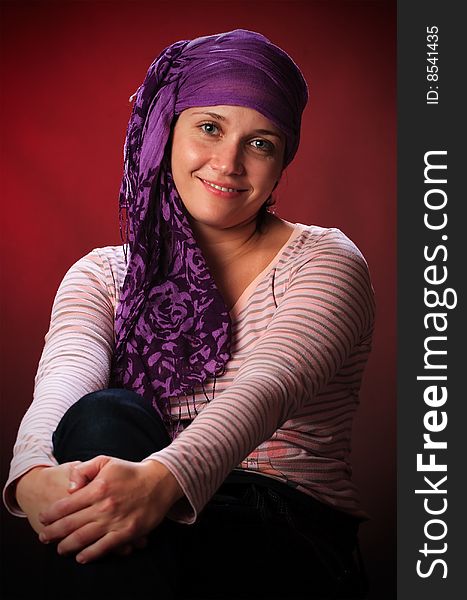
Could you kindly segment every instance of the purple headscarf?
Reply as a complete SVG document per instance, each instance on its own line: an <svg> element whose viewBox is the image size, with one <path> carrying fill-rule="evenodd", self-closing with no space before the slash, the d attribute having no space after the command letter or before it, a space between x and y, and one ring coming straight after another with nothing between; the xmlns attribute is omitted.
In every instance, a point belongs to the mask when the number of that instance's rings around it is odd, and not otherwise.
<svg viewBox="0 0 467 600"><path fill-rule="evenodd" d="M191 393L207 379L221 375L230 356L231 323L227 308L195 240L182 202L174 185L170 169L169 139L175 117L185 109L198 106L235 105L255 109L271 121L284 133L286 140L284 166L290 163L298 147L301 118L308 96L306 84L298 68L288 55L260 34L244 30L177 42L166 48L151 65L143 83L137 91L125 144L125 165L120 197L120 220L129 248L129 262L115 321L115 348L111 379L113 385L130 389L151 400L161 416L166 417L168 398Z"/></svg>

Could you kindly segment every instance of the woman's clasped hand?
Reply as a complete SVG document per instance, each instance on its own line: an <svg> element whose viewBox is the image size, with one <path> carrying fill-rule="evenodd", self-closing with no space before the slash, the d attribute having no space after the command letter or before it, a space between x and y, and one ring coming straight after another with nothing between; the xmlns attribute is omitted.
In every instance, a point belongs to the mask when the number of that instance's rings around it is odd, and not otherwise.
<svg viewBox="0 0 467 600"><path fill-rule="evenodd" d="M70 472L70 495L58 500L39 514L39 521L43 527L38 537L43 543L58 542L57 551L61 554L77 553L76 560L81 563L92 561L120 548L122 554L130 551L132 546L144 546L145 536L161 522L170 508L183 494L175 478L165 466L153 460L136 463L106 456L98 456L89 461L71 466Z"/></svg>

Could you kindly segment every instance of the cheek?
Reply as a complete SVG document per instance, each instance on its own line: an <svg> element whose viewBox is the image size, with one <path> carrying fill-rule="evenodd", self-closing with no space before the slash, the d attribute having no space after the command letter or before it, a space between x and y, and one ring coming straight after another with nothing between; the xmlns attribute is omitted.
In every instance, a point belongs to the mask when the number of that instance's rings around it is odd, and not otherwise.
<svg viewBox="0 0 467 600"><path fill-rule="evenodd" d="M201 148L193 144L187 143L184 149L182 160L186 170L190 172L200 167L207 160Z"/></svg>
<svg viewBox="0 0 467 600"><path fill-rule="evenodd" d="M276 186L281 176L282 170L280 166L274 165L264 166L263 164L263 168L257 169L253 176L257 186L261 188L266 192L272 191Z"/></svg>
<svg viewBox="0 0 467 600"><path fill-rule="evenodd" d="M172 150L172 174L177 174L181 176L186 177L201 166L206 162L206 151L198 144L194 143L188 139L180 140L174 138L174 142Z"/></svg>

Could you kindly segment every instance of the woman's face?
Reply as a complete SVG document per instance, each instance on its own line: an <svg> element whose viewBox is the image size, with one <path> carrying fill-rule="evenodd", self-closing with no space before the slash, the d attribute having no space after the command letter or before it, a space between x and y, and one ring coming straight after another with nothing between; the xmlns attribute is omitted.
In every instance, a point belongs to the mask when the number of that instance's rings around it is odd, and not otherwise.
<svg viewBox="0 0 467 600"><path fill-rule="evenodd" d="M268 119L253 109L235 106L192 107L181 113L174 128L171 159L172 173L177 190L188 212L195 223L222 229L228 228L254 220L261 206L269 197L281 175L285 148L284 136Z"/></svg>

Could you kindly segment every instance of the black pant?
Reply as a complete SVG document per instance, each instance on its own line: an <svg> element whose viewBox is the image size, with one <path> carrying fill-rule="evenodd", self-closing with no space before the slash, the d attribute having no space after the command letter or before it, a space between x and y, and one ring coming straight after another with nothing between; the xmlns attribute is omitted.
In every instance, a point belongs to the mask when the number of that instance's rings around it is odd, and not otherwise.
<svg viewBox="0 0 467 600"><path fill-rule="evenodd" d="M193 525L182 525L166 519L150 534L148 547L125 557L111 555L93 563L80 565L71 557L59 557L51 545L45 598L153 598L158 600L289 599L326 599L363 598L365 585L353 559L359 521L316 501L288 485L273 479L235 469L227 478ZM84 396L67 411L53 436L54 453L59 463L75 460L87 460L101 453L137 462L171 443L165 427L150 404L136 394L125 390L105 390Z"/></svg>

